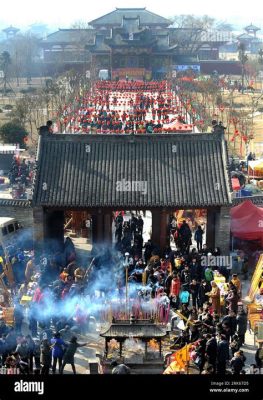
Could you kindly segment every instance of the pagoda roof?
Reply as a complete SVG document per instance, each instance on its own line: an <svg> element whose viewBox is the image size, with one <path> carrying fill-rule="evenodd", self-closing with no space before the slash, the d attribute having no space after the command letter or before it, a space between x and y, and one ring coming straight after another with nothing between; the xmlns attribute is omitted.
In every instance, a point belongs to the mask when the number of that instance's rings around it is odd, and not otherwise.
<svg viewBox="0 0 263 400"><path fill-rule="evenodd" d="M87 43L94 44L94 40L96 32L92 29L88 29L60 29L57 31L47 36L47 38L42 40L43 43L53 44L62 43L78 43L84 41Z"/></svg>
<svg viewBox="0 0 263 400"><path fill-rule="evenodd" d="M236 37L239 39L247 40L251 40L255 38L253 36L246 33L244 33Z"/></svg>
<svg viewBox="0 0 263 400"><path fill-rule="evenodd" d="M12 26L10 26L6 28L2 30L2 31L6 33L11 32L17 32L21 30Z"/></svg>
<svg viewBox="0 0 263 400"><path fill-rule="evenodd" d="M256 26L251 23L251 24L245 27L244 30L249 31L249 30L254 31L252 30L256 31L260 30L260 28Z"/></svg>
<svg viewBox="0 0 263 400"><path fill-rule="evenodd" d="M124 18L137 19L138 17L141 25L159 25L164 26L162 25L169 26L171 23L171 21L150 11L145 8L116 8L115 10L109 13L90 22L89 23L90 25L95 27L102 26L110 25L115 26L121 26Z"/></svg>

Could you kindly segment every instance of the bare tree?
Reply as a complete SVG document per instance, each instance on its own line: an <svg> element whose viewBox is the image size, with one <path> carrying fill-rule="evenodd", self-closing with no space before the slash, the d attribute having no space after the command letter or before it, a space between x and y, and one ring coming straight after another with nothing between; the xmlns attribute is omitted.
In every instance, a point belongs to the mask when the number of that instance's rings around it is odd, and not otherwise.
<svg viewBox="0 0 263 400"><path fill-rule="evenodd" d="M175 28L174 40L178 45L181 50L181 54L195 54L199 49L202 45L201 34L212 28L215 22L214 18L205 15L201 17L197 17L193 15L181 15L171 18L171 19Z"/></svg>
<svg viewBox="0 0 263 400"><path fill-rule="evenodd" d="M246 53L246 47L244 43L242 42L240 42L238 46L239 55L239 59L241 63L242 69L242 95L244 92L244 81L245 69L245 65L248 60L248 57Z"/></svg>

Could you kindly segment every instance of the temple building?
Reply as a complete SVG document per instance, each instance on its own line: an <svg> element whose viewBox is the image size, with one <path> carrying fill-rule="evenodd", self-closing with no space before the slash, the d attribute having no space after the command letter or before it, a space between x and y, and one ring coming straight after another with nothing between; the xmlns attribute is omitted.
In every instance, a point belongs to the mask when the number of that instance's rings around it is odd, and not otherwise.
<svg viewBox="0 0 263 400"><path fill-rule="evenodd" d="M123 79L127 77L131 79L151 79L168 78L177 65L198 65L200 60L219 60L219 47L228 42L230 38L226 34L218 31L208 32L198 29L184 29L172 27L172 21L151 12L144 8L116 8L115 10L90 22L90 29L62 29L48 36L42 43L45 64L51 66L55 63L68 68L74 67L90 70L92 79L98 79L100 69L105 69L109 71L109 76L113 79Z"/></svg>

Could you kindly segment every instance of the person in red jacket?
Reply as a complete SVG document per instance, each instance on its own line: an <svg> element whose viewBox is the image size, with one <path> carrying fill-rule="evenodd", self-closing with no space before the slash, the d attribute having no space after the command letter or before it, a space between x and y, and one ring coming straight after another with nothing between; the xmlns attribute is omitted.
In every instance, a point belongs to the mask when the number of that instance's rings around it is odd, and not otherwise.
<svg viewBox="0 0 263 400"><path fill-rule="evenodd" d="M170 292L169 296L172 304L176 309L176 305L177 307L180 292L181 284L180 280L177 274L174 274L173 277L170 288Z"/></svg>

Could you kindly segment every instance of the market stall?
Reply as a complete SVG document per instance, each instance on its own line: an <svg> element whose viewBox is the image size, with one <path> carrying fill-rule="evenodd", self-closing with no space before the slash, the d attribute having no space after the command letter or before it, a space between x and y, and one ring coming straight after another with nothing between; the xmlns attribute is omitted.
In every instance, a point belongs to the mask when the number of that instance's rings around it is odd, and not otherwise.
<svg viewBox="0 0 263 400"><path fill-rule="evenodd" d="M239 205L232 208L230 212L231 220L231 232L233 236L242 240L260 240L263 245L263 208L259 207L255 205L249 200L243 202Z"/></svg>
<svg viewBox="0 0 263 400"><path fill-rule="evenodd" d="M248 173L249 177L258 179L262 179L263 177L263 159L258 159L260 160L250 161L248 163Z"/></svg>

